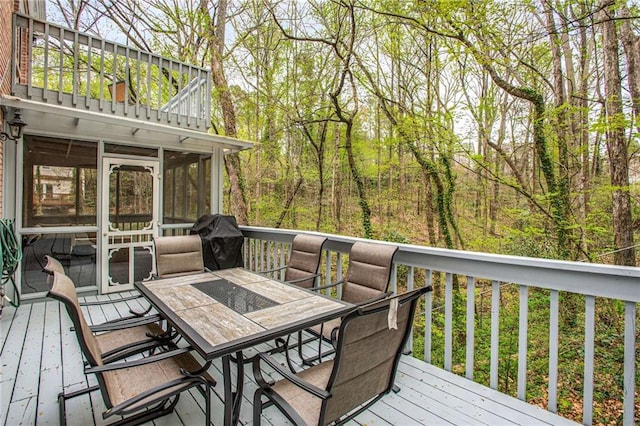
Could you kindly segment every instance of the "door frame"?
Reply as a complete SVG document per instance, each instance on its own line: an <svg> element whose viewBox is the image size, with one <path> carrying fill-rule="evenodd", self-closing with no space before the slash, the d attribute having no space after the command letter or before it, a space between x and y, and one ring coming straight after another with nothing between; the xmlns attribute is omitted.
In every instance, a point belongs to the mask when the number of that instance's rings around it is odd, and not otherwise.
<svg viewBox="0 0 640 426"><path fill-rule="evenodd" d="M152 258L152 264L149 279L155 274L155 257L153 239L159 235L160 221L161 185L161 162L158 158L122 156L103 154L101 163L102 167L101 199L100 228L101 274L100 293L104 294L133 289L133 269L131 263L134 254L133 247L144 247L148 249ZM141 230L129 231L123 231L115 229L111 226L109 221L110 205L109 200L110 176L113 170L121 165L139 166L149 169L153 179L152 198L152 216L149 226ZM109 273L110 250L115 248L129 248L129 283L113 283ZM148 241L123 243L111 243L110 238L119 236L133 236L148 237Z"/></svg>

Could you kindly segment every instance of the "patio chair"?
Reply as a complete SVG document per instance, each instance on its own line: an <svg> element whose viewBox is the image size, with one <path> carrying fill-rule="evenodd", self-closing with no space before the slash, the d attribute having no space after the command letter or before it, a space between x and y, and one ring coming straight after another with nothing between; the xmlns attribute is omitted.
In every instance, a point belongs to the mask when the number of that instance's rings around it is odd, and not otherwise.
<svg viewBox="0 0 640 426"><path fill-rule="evenodd" d="M266 354L259 354L253 361L253 371L258 387L254 394L253 425L260 426L262 409L273 404L295 425L325 425L330 423L343 424L368 408L392 390L395 376L402 351L409 336L418 298L432 288L425 287L401 295L359 307L343 318L338 333L335 358L321 363L295 374L285 368L276 360ZM262 373L261 363L265 363L274 370L283 378L275 382L266 380Z"/></svg>
<svg viewBox="0 0 640 426"><path fill-rule="evenodd" d="M188 235L184 236L167 236L154 238L157 273L157 278L165 278L191 274L200 273L205 271L202 251L202 241L198 235Z"/></svg>
<svg viewBox="0 0 640 426"><path fill-rule="evenodd" d="M388 296L388 287L393 265L393 258L398 249L398 246L364 242L355 242L351 248L349 254L349 262L346 277L342 280L332 284L313 289L317 290L335 287L341 284L342 288L342 300L355 305L370 303ZM322 341L334 343L332 339L333 330L340 326L341 318L336 319L305 330L311 334L320 338L318 344L318 354L310 358L303 357L302 345L309 342L302 340L302 331L298 335L298 353L304 365L311 365L316 361L321 361L322 357L331 354L333 350L322 352ZM292 365L288 358L290 367Z"/></svg>
<svg viewBox="0 0 640 426"><path fill-rule="evenodd" d="M178 348L174 345L167 351L143 358L109 363L105 359L100 339L90 330L78 303L74 284L67 276L55 271L53 285L48 295L64 304L73 324L80 347L88 365L84 374L95 374L98 384L72 393L59 393L60 424L66 424L66 400L99 389L106 407L101 416L106 419L112 416L127 416L114 424L140 424L170 413L177 403L180 393L196 386L204 395L206 406L205 425L210 423L210 389L216 382L206 373L209 363L202 367L190 354L190 348Z"/></svg>
<svg viewBox="0 0 640 426"><path fill-rule="evenodd" d="M48 273L52 277L54 272L58 272L66 275L63 264L55 258L46 254L44 257L45 261L45 265L43 267L44 272ZM90 306L110 304L142 298L142 295L136 294L113 301L80 302L80 306ZM151 310L150 304L149 307L143 311L137 311L132 308L128 309L131 314L130 316L120 318L108 322L117 322L125 319L145 317Z"/></svg>
<svg viewBox="0 0 640 426"><path fill-rule="evenodd" d="M284 281L294 284L300 287L307 288L315 287L316 279L319 275L318 271L322 253L322 248L327 239L326 237L304 234L297 234L292 241L288 263L284 266L277 268L259 272L262 274L271 275L285 268Z"/></svg>

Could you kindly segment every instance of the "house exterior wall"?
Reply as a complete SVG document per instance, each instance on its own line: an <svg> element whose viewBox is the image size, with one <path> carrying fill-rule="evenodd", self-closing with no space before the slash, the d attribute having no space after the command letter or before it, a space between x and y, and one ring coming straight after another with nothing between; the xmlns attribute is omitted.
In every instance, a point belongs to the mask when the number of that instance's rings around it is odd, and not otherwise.
<svg viewBox="0 0 640 426"><path fill-rule="evenodd" d="M11 63L11 43L12 13L17 4L17 1L0 1L0 94L9 94L11 89L11 75L10 71ZM0 141L0 170L0 216L3 215L4 198L3 185L4 141ZM5 120L4 112L0 110L0 129L4 132Z"/></svg>

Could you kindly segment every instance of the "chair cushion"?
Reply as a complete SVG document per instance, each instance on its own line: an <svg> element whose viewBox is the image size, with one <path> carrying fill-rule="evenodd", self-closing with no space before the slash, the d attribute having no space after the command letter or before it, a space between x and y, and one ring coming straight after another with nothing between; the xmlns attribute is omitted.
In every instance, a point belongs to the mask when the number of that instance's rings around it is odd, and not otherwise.
<svg viewBox="0 0 640 426"><path fill-rule="evenodd" d="M350 303L359 304L379 296L387 290L391 273L393 258L399 247L392 245L367 243L365 242L356 242L351 248L349 256L349 265L342 291L342 299Z"/></svg>
<svg viewBox="0 0 640 426"><path fill-rule="evenodd" d="M158 335L165 331L156 323L151 323L140 326L106 332L95 336L97 340L99 348L103 354L107 352L122 346L137 342L143 342L150 339L147 335L147 333Z"/></svg>
<svg viewBox="0 0 640 426"><path fill-rule="evenodd" d="M84 354L91 365L102 365L101 351L97 341L86 320L79 304L76 291L75 286L72 280L64 274L59 272L53 272L54 277L53 284L48 294L48 296L60 301L64 304L75 328L78 341L82 348Z"/></svg>
<svg viewBox="0 0 640 426"><path fill-rule="evenodd" d="M112 407L120 404L146 391L176 379L182 378L181 368L194 372L202 367L188 352L175 357L140 366L102 373L105 384L106 393ZM181 387L177 385L154 394L149 397L131 406L132 409L143 407L151 400L163 395L167 395Z"/></svg>
<svg viewBox="0 0 640 426"><path fill-rule="evenodd" d="M327 341L331 340L331 335L333 330L340 327L341 321L340 317L326 322L320 325L315 325L306 330L319 336L322 335L323 339L327 340Z"/></svg>
<svg viewBox="0 0 640 426"><path fill-rule="evenodd" d="M187 236L175 236L159 237L154 239L156 255L157 273L160 278L196 273L204 272L204 263L202 253L202 243L199 235L189 235Z"/></svg>
<svg viewBox="0 0 640 426"><path fill-rule="evenodd" d="M305 421L306 425L318 425L320 410L323 400L303 390L286 380L277 381L271 389L285 399L291 406ZM303 380L316 386L322 389L326 389L330 377L333 369L333 361L331 360L301 371L296 375Z"/></svg>
<svg viewBox="0 0 640 426"><path fill-rule="evenodd" d="M291 252L285 275L285 281L299 280L299 279L311 276L310 280L296 281L295 285L306 288L311 288L314 284L313 276L317 273L322 253L322 247L327 238L319 236L303 234L297 234L293 241Z"/></svg>

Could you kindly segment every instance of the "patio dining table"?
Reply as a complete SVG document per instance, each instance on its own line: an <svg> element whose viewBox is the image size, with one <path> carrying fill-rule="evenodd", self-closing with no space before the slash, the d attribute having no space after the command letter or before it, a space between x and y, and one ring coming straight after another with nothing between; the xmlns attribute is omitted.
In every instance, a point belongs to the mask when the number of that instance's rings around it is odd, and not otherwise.
<svg viewBox="0 0 640 426"><path fill-rule="evenodd" d="M243 350L274 339L344 315L352 309L353 305L252 272L243 268L228 269L138 283L136 287L153 306L185 339L206 362L204 369L209 367L213 359L222 357L224 388L224 425L234 425L238 422L242 396L244 375ZM232 387L232 364L235 364L236 381L235 392Z"/></svg>

